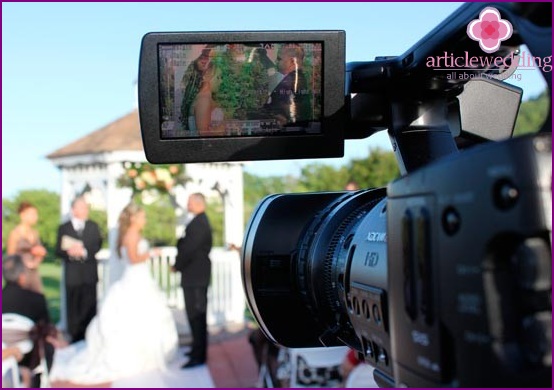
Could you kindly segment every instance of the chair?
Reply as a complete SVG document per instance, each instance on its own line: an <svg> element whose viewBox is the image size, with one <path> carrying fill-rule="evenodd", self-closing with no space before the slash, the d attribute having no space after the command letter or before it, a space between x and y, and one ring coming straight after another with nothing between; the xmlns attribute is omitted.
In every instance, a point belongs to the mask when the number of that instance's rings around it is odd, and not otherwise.
<svg viewBox="0 0 554 390"><path fill-rule="evenodd" d="M10 357L2 360L2 388L17 388L22 387L20 378L20 374L18 364L14 357ZM2 342L2 349L6 349L6 344Z"/></svg>
<svg viewBox="0 0 554 390"><path fill-rule="evenodd" d="M3 348L5 344L9 346L13 345L17 346L23 354L29 353L33 348L33 344L29 337L29 333L35 324L31 319L21 315L13 313L2 313L2 334ZM32 372L33 375L41 374L41 387L49 387L48 368L47 369L46 359L42 356L40 363ZM19 379L19 369L16 373L11 375L17 375ZM4 366L5 362L3 362L3 379L4 377ZM19 381L19 387L21 384Z"/></svg>
<svg viewBox="0 0 554 390"><path fill-rule="evenodd" d="M269 340L261 345L258 379L255 387L262 388L270 388L279 387L278 382L276 378L277 368L278 363L276 354L272 354L272 348L278 348L271 345Z"/></svg>
<svg viewBox="0 0 554 390"><path fill-rule="evenodd" d="M365 363L360 363L353 369L347 379L345 384L345 388L377 388L379 387L375 381L373 374L374 368L369 365Z"/></svg>
<svg viewBox="0 0 554 390"><path fill-rule="evenodd" d="M340 366L345 356L348 351L348 347L329 347L325 348L281 348L279 358L280 366L276 375L286 387L338 387L341 382L341 377L339 371Z"/></svg>

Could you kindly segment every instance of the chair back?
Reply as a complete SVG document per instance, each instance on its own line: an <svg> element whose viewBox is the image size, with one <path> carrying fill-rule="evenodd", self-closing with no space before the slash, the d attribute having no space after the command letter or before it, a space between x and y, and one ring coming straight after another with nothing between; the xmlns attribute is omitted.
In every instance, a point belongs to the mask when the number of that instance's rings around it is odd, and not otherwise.
<svg viewBox="0 0 554 390"><path fill-rule="evenodd" d="M29 353L33 349L33 344L29 337L29 333L35 323L30 319L21 315L13 313L2 313L2 341L8 346L17 346L22 353L25 354Z"/></svg>
<svg viewBox="0 0 554 390"><path fill-rule="evenodd" d="M2 361L2 388L17 388L21 386L20 374L18 364L15 358L12 356ZM4 349L4 343L3 346Z"/></svg>

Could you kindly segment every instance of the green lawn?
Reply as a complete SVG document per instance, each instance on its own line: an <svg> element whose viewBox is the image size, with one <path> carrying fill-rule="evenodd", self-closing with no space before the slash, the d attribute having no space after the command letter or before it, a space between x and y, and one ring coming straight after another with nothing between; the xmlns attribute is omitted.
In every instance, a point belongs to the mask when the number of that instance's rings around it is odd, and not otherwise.
<svg viewBox="0 0 554 390"><path fill-rule="evenodd" d="M41 264L39 268L44 286L45 293L47 300L52 322L55 324L59 321L60 315L60 282L62 269L60 264L50 262L46 262Z"/></svg>

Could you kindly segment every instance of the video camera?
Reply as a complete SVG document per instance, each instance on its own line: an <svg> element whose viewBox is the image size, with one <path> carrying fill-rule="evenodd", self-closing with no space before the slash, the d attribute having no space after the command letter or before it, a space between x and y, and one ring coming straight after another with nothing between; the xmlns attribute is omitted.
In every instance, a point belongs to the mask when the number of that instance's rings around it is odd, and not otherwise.
<svg viewBox="0 0 554 390"><path fill-rule="evenodd" d="M530 55L520 49L524 43L532 54L532 66L540 69L551 91L552 4L548 3L467 3L401 56L344 64L345 35L343 31L178 33L149 33L142 40L139 77L140 120L146 157L153 163L230 161L341 156L345 139L361 139L386 128L402 174L385 188L340 192L270 195L260 202L249 221L242 251L243 281L248 303L264 334L275 343L288 347L348 345L357 350L361 358L375 367L375 380L383 387L551 387L552 279L551 113L538 133L511 139L522 90L503 81Z"/></svg>

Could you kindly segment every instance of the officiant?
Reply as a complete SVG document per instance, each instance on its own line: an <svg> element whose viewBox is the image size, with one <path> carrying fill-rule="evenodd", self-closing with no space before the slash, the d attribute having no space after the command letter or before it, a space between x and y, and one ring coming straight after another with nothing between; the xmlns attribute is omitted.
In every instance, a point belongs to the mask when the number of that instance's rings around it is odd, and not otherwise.
<svg viewBox="0 0 554 390"><path fill-rule="evenodd" d="M97 306L97 288L98 276L96 254L101 249L102 241L99 228L95 222L88 220L89 208L83 197L78 197L71 204L71 219L60 226L58 230L56 249L56 254L61 258L63 263L66 297L67 329L71 338L71 342L76 342L84 339L87 326L96 314Z"/></svg>

